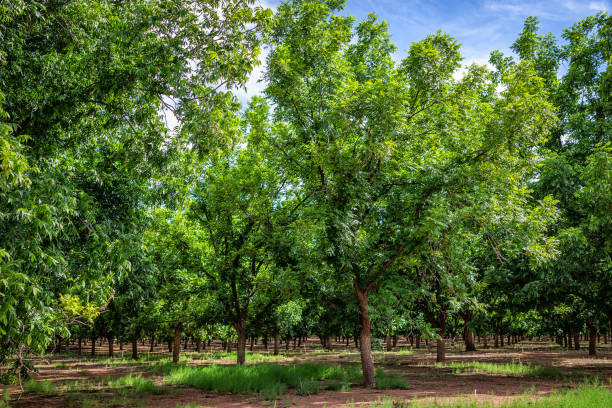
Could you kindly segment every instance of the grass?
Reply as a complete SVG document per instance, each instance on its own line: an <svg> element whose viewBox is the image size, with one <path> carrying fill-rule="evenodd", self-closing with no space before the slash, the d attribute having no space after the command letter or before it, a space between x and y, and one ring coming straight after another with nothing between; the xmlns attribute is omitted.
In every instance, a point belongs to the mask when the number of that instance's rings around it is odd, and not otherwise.
<svg viewBox="0 0 612 408"><path fill-rule="evenodd" d="M453 369L453 373L458 374L465 372L477 373L504 374L514 376L523 376L559 380L564 378L564 375L558 368L550 366L541 366L518 363L513 362L505 364L501 364L481 362L450 362L443 364L437 363L436 367L447 367Z"/></svg>
<svg viewBox="0 0 612 408"><path fill-rule="evenodd" d="M42 381L38 381L31 379L24 384L24 391L34 393L45 395L53 394L55 391L55 385L50 381L46 380Z"/></svg>
<svg viewBox="0 0 612 408"><path fill-rule="evenodd" d="M134 395L157 394L161 394L165 392L162 388L156 386L152 381L139 376L134 376L131 374L112 380L108 381L108 386L112 388L116 388L119 395Z"/></svg>
<svg viewBox="0 0 612 408"><path fill-rule="evenodd" d="M318 393L320 389L319 380L334 380L346 383L362 381L361 371L355 366L347 367L308 363L297 365L261 364L255 365L231 366L214 365L202 367L180 366L160 366L161 371L165 373L165 384L191 386L202 390L240 394L258 393L268 399L273 399L279 396L288 388L292 388L300 395L309 395Z"/></svg>
<svg viewBox="0 0 612 408"><path fill-rule="evenodd" d="M464 398L441 401L427 402L413 401L409 403L395 402L391 398L386 398L378 401L369 407L374 408L484 408L600 408L612 407L612 389L602 385L587 385L585 384L575 389L566 391L561 391L545 397L536 397L532 394L527 394L501 404L495 404L491 402L482 402L478 401L473 398Z"/></svg>
<svg viewBox="0 0 612 408"><path fill-rule="evenodd" d="M393 373L388 373L379 368L376 371L376 388L383 389L387 388L398 389L405 389L409 387L407 381L403 380L399 374Z"/></svg>

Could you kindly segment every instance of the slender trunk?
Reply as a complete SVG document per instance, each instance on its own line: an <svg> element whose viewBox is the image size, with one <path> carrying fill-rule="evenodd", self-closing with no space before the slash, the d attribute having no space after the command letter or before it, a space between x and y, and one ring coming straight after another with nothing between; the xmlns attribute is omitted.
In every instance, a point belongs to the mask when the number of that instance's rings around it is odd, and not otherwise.
<svg viewBox="0 0 612 408"><path fill-rule="evenodd" d="M171 353L172 353L173 349L173 344L174 344L172 339L168 340L168 345L167 343L168 348L168 352Z"/></svg>
<svg viewBox="0 0 612 408"><path fill-rule="evenodd" d="M82 353L82 339L80 336L78 339L78 355L80 356Z"/></svg>
<svg viewBox="0 0 612 408"><path fill-rule="evenodd" d="M589 331L589 355L592 356L596 356L596 354L597 330L595 326L592 322L590 318L587 319L587 324Z"/></svg>
<svg viewBox="0 0 612 408"><path fill-rule="evenodd" d="M274 332L274 349L273 353L274 355L278 355L279 353L279 337L277 332Z"/></svg>
<svg viewBox="0 0 612 408"><path fill-rule="evenodd" d="M94 336L92 336L91 351L91 356L94 357L95 355L96 341L96 337Z"/></svg>
<svg viewBox="0 0 612 408"><path fill-rule="evenodd" d="M483 333L482 338L482 342L483 346L485 349L488 348L488 338L487 333Z"/></svg>
<svg viewBox="0 0 612 408"><path fill-rule="evenodd" d="M358 300L361 316L361 329L359 338L362 369L364 380L364 385L368 388L375 388L376 383L371 348L371 324L368 307L368 301L367 294L364 294L359 287L357 280L354 280L354 287Z"/></svg>
<svg viewBox="0 0 612 408"><path fill-rule="evenodd" d="M415 341L415 347L416 349L420 349L421 345L421 338L420 334L417 334Z"/></svg>
<svg viewBox="0 0 612 408"><path fill-rule="evenodd" d="M394 349L397 345L398 339L398 336L397 335L393 335L393 344L392 342Z"/></svg>
<svg viewBox="0 0 612 408"><path fill-rule="evenodd" d="M231 353L232 349L232 341L230 340L229 339L226 343L226 351L227 353Z"/></svg>
<svg viewBox="0 0 612 408"><path fill-rule="evenodd" d="M108 340L108 351L109 357L113 357L114 355L114 349L113 338L112 336L107 338Z"/></svg>
<svg viewBox="0 0 612 408"><path fill-rule="evenodd" d="M263 342L265 350L268 350L268 333L266 333L268 332L264 333Z"/></svg>
<svg viewBox="0 0 612 408"><path fill-rule="evenodd" d="M132 340L132 359L137 360L138 358L138 341L136 338Z"/></svg>
<svg viewBox="0 0 612 408"><path fill-rule="evenodd" d="M494 334L494 348L498 348L499 346L499 335L497 329L496 330Z"/></svg>
<svg viewBox="0 0 612 408"><path fill-rule="evenodd" d="M577 332L575 332L574 337L574 349L576 350L580 350L580 334Z"/></svg>
<svg viewBox="0 0 612 408"><path fill-rule="evenodd" d="M175 326L174 335L174 341L172 353L173 353L173 361L174 363L178 363L179 361L181 345L181 338L183 326L182 322L180 322Z"/></svg>
<svg viewBox="0 0 612 408"><path fill-rule="evenodd" d="M246 353L246 320L244 316L239 316L235 326L238 338L237 339L237 364L241 365L245 363Z"/></svg>
<svg viewBox="0 0 612 408"><path fill-rule="evenodd" d="M152 337L150 341L150 345L149 352L151 352L151 354L154 350L154 340Z"/></svg>
<svg viewBox="0 0 612 408"><path fill-rule="evenodd" d="M502 347L503 349L504 345L504 337L502 333L500 333L500 347Z"/></svg>
<svg viewBox="0 0 612 408"><path fill-rule="evenodd" d="M474 343L474 338L473 333L470 328L468 324L468 322L467 321L464 325L464 333L465 351L475 351L476 349Z"/></svg>
<svg viewBox="0 0 612 408"><path fill-rule="evenodd" d="M327 350L329 351L333 351L333 340L331 335L329 334L326 339L326 343L325 345Z"/></svg>
<svg viewBox="0 0 612 408"><path fill-rule="evenodd" d="M122 351L123 351L123 343L121 340L119 343L119 350Z"/></svg>
<svg viewBox="0 0 612 408"><path fill-rule="evenodd" d="M391 335L389 334L387 334L385 339L386 345L386 351L388 352L392 351L392 342Z"/></svg>
<svg viewBox="0 0 612 408"><path fill-rule="evenodd" d="M203 343L201 338L197 338L196 341L196 350L198 353L202 352L202 345Z"/></svg>
<svg viewBox="0 0 612 408"><path fill-rule="evenodd" d="M188 337L186 337L183 349L186 351L188 347Z"/></svg>

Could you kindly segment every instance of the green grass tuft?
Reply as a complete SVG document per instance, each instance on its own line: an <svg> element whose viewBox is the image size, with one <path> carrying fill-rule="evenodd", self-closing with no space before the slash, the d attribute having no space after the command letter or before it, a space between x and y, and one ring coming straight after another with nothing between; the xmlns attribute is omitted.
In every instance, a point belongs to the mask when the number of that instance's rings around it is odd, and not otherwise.
<svg viewBox="0 0 612 408"><path fill-rule="evenodd" d="M134 376L131 374L112 380L108 381L108 386L112 388L117 388L117 392L121 395L135 395L156 394L160 394L164 393L164 390L158 387L150 380L143 378L140 376Z"/></svg>
<svg viewBox="0 0 612 408"><path fill-rule="evenodd" d="M376 388L381 389L389 388L394 389L404 389L408 388L408 382L402 379L400 375L393 373L387 373L381 369L376 369Z"/></svg>
<svg viewBox="0 0 612 408"><path fill-rule="evenodd" d="M489 402L480 402L472 398L454 399L447 401L421 402L416 400L409 403L395 402L389 398L382 399L369 406L373 408L482 408L606 408L612 406L612 389L605 386L599 385L591 386L587 385L583 385L573 390L559 392L545 397L537 397L533 395L527 395L521 396L500 405Z"/></svg>
<svg viewBox="0 0 612 408"><path fill-rule="evenodd" d="M50 381L45 380L43 381L36 381L30 378L24 385L24 391L29 392L46 395L55 393L55 385Z"/></svg>

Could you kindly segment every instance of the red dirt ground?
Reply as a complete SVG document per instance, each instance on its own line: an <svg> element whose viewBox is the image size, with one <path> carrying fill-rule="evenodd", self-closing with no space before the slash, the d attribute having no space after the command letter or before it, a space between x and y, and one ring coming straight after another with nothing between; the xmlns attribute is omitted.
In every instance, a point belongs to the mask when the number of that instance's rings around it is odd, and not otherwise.
<svg viewBox="0 0 612 408"><path fill-rule="evenodd" d="M572 386L572 382L510 376L497 374L455 373L451 368L434 366L435 354L433 348L417 350L412 354L381 353L377 355L378 366L402 375L409 385L408 389L369 390L354 384L349 392L324 391L312 396L298 396L291 390L287 390L276 402L276 407L340 407L351 405L364 407L385 397L391 397L397 401L409 401L415 399L432 399L467 397L496 402L502 402L529 391L531 395L546 395L554 390ZM467 353L452 348L447 354L448 362L463 362L472 361L502 363L516 361L555 366L564 372L585 375L596 375L606 385L612 380L612 348L602 347L597 358L589 358L586 351L566 351L528 343L500 349L490 349ZM88 392L92 400L98 402L94 406L126 407L130 406L163 407L173 408L180 404L194 403L206 407L253 407L272 406L273 402L264 400L256 395L233 395L205 392L192 388L169 387L169 393L162 395L150 395L137 400L122 400L112 393L102 388ZM131 368L128 364L108 367L104 364L61 356L50 356L51 363L63 362L68 367L60 367L40 361L37 366L40 371L35 380L65 381L99 381L108 376L119 377L134 371L160 382L160 378L140 366ZM63 395L44 396L32 393L20 393L16 387L10 387L12 407L52 407L81 406ZM308 361L342 364L359 361L355 349L351 349L351 354L314 350L314 341L307 353L289 351L286 362L291 363L296 356ZM193 360L187 364L233 363L229 361L206 360ZM141 352L146 353L148 347L143 346ZM103 352L107 347L100 347L98 352Z"/></svg>

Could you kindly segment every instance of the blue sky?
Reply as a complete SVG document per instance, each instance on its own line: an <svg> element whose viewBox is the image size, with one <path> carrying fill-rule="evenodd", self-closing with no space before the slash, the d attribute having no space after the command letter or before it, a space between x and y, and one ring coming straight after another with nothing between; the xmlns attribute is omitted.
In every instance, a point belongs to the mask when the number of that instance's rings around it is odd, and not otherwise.
<svg viewBox="0 0 612 408"><path fill-rule="evenodd" d="M582 18L603 10L610 11L612 0L550 0L546 1L526 0L462 0L454 1L432 0L347 0L345 12L361 20L370 12L374 12L388 23L393 42L399 47L397 57L401 59L411 44L440 29L455 37L462 45L463 64L468 65L473 62L483 64L487 62L489 54L492 50L499 49L506 53L510 53L509 48L522 29L524 18L530 15L538 17L542 33L551 32L560 39L563 30ZM261 92L264 84L258 83L263 67L258 67L247 84L247 89L236 92L239 99L244 102L251 96ZM279 4L280 0L262 0L262 5L273 8Z"/></svg>

